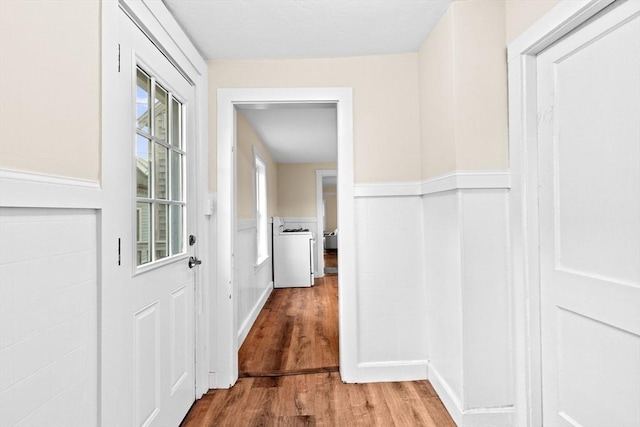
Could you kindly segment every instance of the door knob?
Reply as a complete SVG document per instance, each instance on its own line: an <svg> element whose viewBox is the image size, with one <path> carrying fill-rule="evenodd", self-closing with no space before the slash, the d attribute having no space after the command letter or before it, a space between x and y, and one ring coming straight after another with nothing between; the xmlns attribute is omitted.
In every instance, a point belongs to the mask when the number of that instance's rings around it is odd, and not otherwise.
<svg viewBox="0 0 640 427"><path fill-rule="evenodd" d="M202 264L202 261L198 259L193 256L191 256L188 262L189 268L193 268L198 265Z"/></svg>

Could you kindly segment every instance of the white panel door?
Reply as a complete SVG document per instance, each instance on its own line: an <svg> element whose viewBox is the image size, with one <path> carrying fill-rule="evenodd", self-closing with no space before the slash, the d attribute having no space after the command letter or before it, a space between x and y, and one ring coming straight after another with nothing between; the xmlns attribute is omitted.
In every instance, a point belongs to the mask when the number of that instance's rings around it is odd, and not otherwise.
<svg viewBox="0 0 640 427"><path fill-rule="evenodd" d="M640 17L640 1L618 1L538 56L538 105L540 256L543 425L548 426L640 427Z"/></svg>
<svg viewBox="0 0 640 427"><path fill-rule="evenodd" d="M194 260L196 245L186 237L195 233L195 217L193 213L195 162L191 155L194 138L194 89L125 13L119 16L120 68L117 75L118 85L118 109L113 139L105 141L103 181L106 198L103 214L103 257L104 279L102 285L102 424L109 426L178 426L195 399L194 364Z"/></svg>

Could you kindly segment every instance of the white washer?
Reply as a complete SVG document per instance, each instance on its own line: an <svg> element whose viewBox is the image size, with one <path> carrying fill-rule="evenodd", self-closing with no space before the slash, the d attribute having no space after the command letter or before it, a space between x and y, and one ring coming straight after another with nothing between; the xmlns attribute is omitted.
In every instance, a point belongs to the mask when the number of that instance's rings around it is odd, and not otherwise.
<svg viewBox="0 0 640 427"><path fill-rule="evenodd" d="M286 230L282 218L278 217L273 217L273 246L274 268L274 288L302 287L309 287L313 286L314 280L314 247L315 239L312 232L308 230L297 229L291 230Z"/></svg>

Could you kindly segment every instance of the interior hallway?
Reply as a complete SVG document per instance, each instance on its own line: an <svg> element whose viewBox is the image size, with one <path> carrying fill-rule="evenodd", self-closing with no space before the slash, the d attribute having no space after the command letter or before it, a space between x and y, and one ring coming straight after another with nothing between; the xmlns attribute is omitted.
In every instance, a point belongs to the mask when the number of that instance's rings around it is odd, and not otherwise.
<svg viewBox="0 0 640 427"><path fill-rule="evenodd" d="M314 287L274 289L239 351L239 379L232 389L226 390L211 390L194 404L181 427L210 426L421 426L439 427L456 426L429 382L421 381L387 383L343 384L339 374L337 273L330 273L315 281ZM325 267L337 270L337 251L327 251L324 258Z"/></svg>

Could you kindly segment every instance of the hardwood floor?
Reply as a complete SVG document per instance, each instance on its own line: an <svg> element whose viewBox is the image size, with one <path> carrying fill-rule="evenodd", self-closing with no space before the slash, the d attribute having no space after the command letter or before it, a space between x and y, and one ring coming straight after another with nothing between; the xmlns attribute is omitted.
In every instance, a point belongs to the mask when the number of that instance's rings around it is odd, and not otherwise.
<svg viewBox="0 0 640 427"><path fill-rule="evenodd" d="M221 426L412 426L447 427L456 426L428 381L360 384L343 384L338 373L338 314L337 275L326 275L311 288L274 289L239 352L239 365L240 379L230 390L212 390L195 403L182 423L182 427ZM337 267L337 255L328 253L324 260L327 265Z"/></svg>
<svg viewBox="0 0 640 427"><path fill-rule="evenodd" d="M325 275L332 275L337 274L338 270L338 265L337 250L325 250L324 255Z"/></svg>
<svg viewBox="0 0 640 427"><path fill-rule="evenodd" d="M211 391L195 404L183 423L182 427L209 426L362 426L407 427L411 426L442 427L455 426L428 381L357 384L343 384L337 372L317 374L259 378L241 378L232 389Z"/></svg>
<svg viewBox="0 0 640 427"><path fill-rule="evenodd" d="M337 276L326 276L315 281L315 286L308 288L296 288L274 289L271 295L239 351L239 372L241 377L254 376L274 376L301 373L309 373L331 371L337 371L339 361L338 338Z"/></svg>

